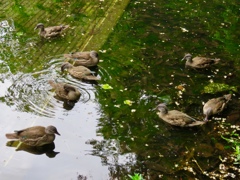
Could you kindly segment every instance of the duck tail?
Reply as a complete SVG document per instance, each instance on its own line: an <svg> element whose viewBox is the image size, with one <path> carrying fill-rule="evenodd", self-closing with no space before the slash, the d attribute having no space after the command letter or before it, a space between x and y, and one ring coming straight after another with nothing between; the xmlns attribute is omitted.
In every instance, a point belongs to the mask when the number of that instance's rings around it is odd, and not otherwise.
<svg viewBox="0 0 240 180"><path fill-rule="evenodd" d="M232 95L231 94L228 94L223 96L226 100L227 102L232 99L231 98Z"/></svg>
<svg viewBox="0 0 240 180"><path fill-rule="evenodd" d="M219 59L214 59L214 64L215 64L219 63L220 59L218 58Z"/></svg>
<svg viewBox="0 0 240 180"><path fill-rule="evenodd" d="M65 30L71 26L68 25L62 25L62 30Z"/></svg>
<svg viewBox="0 0 240 180"><path fill-rule="evenodd" d="M68 59L72 58L72 55L71 54L64 54L64 56L63 54L64 58L70 58Z"/></svg>
<svg viewBox="0 0 240 180"><path fill-rule="evenodd" d="M188 117L193 121L195 122L198 121L190 116Z"/></svg>
<svg viewBox="0 0 240 180"><path fill-rule="evenodd" d="M189 127L202 125L206 123L208 121L196 121L190 124L188 124Z"/></svg>
<svg viewBox="0 0 240 180"><path fill-rule="evenodd" d="M48 83L52 86L50 87L55 88L56 84L53 80L49 80Z"/></svg>
<svg viewBox="0 0 240 180"><path fill-rule="evenodd" d="M17 133L7 133L5 136L9 139L18 139L19 138Z"/></svg>
<svg viewBox="0 0 240 180"><path fill-rule="evenodd" d="M86 76L82 79L87 80L99 81L101 79L95 76Z"/></svg>

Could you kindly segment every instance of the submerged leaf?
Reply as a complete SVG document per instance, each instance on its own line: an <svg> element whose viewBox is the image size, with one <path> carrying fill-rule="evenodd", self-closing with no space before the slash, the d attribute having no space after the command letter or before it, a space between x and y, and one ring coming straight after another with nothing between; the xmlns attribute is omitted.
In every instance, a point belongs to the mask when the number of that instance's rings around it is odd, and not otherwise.
<svg viewBox="0 0 240 180"><path fill-rule="evenodd" d="M17 32L16 35L18 36L22 36L23 34L23 32Z"/></svg>
<svg viewBox="0 0 240 180"><path fill-rule="evenodd" d="M131 106L133 102L134 101L128 100L126 100L125 99L124 104Z"/></svg>
<svg viewBox="0 0 240 180"><path fill-rule="evenodd" d="M161 96L157 98L160 100L161 100L161 102L169 103L173 100L171 100L171 96L169 95L164 95L166 96Z"/></svg>
<svg viewBox="0 0 240 180"><path fill-rule="evenodd" d="M230 86L226 84L216 83L211 83L206 86L204 88L203 92L206 93L215 94L217 92L228 91L232 91L237 92L237 88L233 86Z"/></svg>

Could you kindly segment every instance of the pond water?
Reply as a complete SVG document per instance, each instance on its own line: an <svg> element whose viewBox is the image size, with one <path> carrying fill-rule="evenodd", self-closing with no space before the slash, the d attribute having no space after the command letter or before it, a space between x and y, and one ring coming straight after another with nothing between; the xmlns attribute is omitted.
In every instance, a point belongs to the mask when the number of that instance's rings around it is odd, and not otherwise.
<svg viewBox="0 0 240 180"><path fill-rule="evenodd" d="M195 0L190 2L180 0L176 2L156 0L124 1L117 0L71 1L60 0L41 2L15 1L11 3L5 0L0 5L4 12L0 17L0 106L1 110L0 127L1 132L0 145L0 175L1 179L85 179L129 179L128 175L139 173L146 179L210 179L214 177L229 178L239 178L239 170L229 162L225 162L226 172L220 169L223 163L221 159L232 153L232 149L226 149L227 142L221 138L221 134L232 131L230 124L239 126L240 110L239 93L240 69L239 58L240 40L239 27L240 3L236 1L228 2L217 0L212 2ZM163 102L167 103L169 108L182 111L198 119L203 120L202 106L208 99L218 97L228 93L234 94L227 108L215 119L200 127L188 128L172 127L164 122L157 116L155 108L158 103ZM80 81L60 71L61 64L65 61L62 54L77 51L97 50L101 60L97 68L92 69L101 80L97 83ZM62 136L57 136L53 144L43 148L32 148L22 145L16 149L18 142L8 143L4 134L35 125L51 125L55 125ZM79 88L82 94L79 101L71 106L54 98L54 93L47 82L52 79L72 84ZM185 62L181 60L185 53L222 59L220 63L208 69L199 71L185 68ZM70 28L61 37L50 40L41 40L34 29L35 25L40 22L48 25L69 24Z"/></svg>

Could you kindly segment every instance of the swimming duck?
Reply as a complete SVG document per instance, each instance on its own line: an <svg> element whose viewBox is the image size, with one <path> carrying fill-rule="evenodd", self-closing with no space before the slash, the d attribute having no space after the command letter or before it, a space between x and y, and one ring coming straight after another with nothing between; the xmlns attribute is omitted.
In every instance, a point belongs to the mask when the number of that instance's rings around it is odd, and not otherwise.
<svg viewBox="0 0 240 180"><path fill-rule="evenodd" d="M43 146L43 145L52 143L55 139L55 134L60 135L57 130L56 127L49 125L51 126L47 126L46 128L42 126L35 126L20 130L15 131L15 133L10 133L6 134L6 137L9 139L17 139L23 143L30 146Z"/></svg>
<svg viewBox="0 0 240 180"><path fill-rule="evenodd" d="M157 105L157 108L159 112L157 112L158 116L163 120L168 123L175 126L186 127L190 127L195 126L202 125L206 123L206 121L198 121L186 114L182 112L175 110L168 111L168 108L167 108L165 103L164 103Z"/></svg>
<svg viewBox="0 0 240 180"><path fill-rule="evenodd" d="M228 102L231 98L231 94L226 94L228 95L225 95L221 97L211 99L204 104L203 109L203 114L206 115L205 120L205 121L209 120L209 117L213 115L217 114L223 111L223 110L226 106Z"/></svg>
<svg viewBox="0 0 240 180"><path fill-rule="evenodd" d="M35 28L34 29L34 30L39 29L40 29L39 31L39 35L44 38L50 38L58 36L66 29L70 26L68 25L63 25L55 26L47 27L45 28L43 23L38 23L40 24L37 24Z"/></svg>
<svg viewBox="0 0 240 180"><path fill-rule="evenodd" d="M55 91L56 94L60 99L72 101L77 101L80 97L81 94L79 90L75 87L71 85L64 83L55 83L54 81L50 80L49 83Z"/></svg>
<svg viewBox="0 0 240 180"><path fill-rule="evenodd" d="M186 54L182 60L186 60L185 66L188 67L196 69L200 69L207 68L214 64L216 64L221 60L219 59L214 59L203 57L196 57L192 58L192 55L188 53L189 54Z"/></svg>
<svg viewBox="0 0 240 180"><path fill-rule="evenodd" d="M76 78L86 80L100 80L99 78L93 75L92 74L91 70L86 67L82 66L77 66L75 67L71 64L67 62L68 63L63 63L62 67L61 65L61 69L62 73L66 68L68 70L69 74Z"/></svg>
<svg viewBox="0 0 240 180"><path fill-rule="evenodd" d="M80 66L91 67L95 66L99 63L99 59L98 54L96 51L87 51L85 52L76 52L68 54L64 54L64 57L70 59L74 60L74 66Z"/></svg>

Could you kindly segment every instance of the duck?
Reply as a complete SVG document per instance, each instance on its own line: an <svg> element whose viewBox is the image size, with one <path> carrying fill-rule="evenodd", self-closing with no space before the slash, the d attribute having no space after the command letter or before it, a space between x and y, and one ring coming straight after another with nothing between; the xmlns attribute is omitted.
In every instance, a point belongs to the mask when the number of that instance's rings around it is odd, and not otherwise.
<svg viewBox="0 0 240 180"><path fill-rule="evenodd" d="M232 96L231 94L227 94L220 97L211 99L206 102L203 107L203 114L205 115L205 119L203 120L208 121L211 116L219 113L223 111L229 101L229 99L230 101Z"/></svg>
<svg viewBox="0 0 240 180"><path fill-rule="evenodd" d="M79 90L75 87L71 85L64 83L57 83L52 80L50 80L48 81L51 86L55 91L56 96L63 100L73 101L77 101L80 98L81 94Z"/></svg>
<svg viewBox="0 0 240 180"><path fill-rule="evenodd" d="M42 146L47 144L51 144L55 139L55 134L60 135L55 126L50 125L50 126L45 127L41 126L35 126L20 130L13 131L15 132L13 133L7 133L5 136L9 139L14 139L18 140L24 144L31 146Z"/></svg>
<svg viewBox="0 0 240 180"><path fill-rule="evenodd" d="M34 30L39 29L40 29L39 31L39 35L42 37L48 39L46 38L50 38L58 36L65 30L70 27L68 26L70 25L63 25L55 26L47 27L45 28L43 23L38 23L34 29Z"/></svg>
<svg viewBox="0 0 240 180"><path fill-rule="evenodd" d="M96 51L88 51L84 52L76 52L68 54L64 54L64 57L69 59L74 60L73 66L77 66L94 67L95 66L99 63L99 59L98 54Z"/></svg>
<svg viewBox="0 0 240 180"><path fill-rule="evenodd" d="M93 75L92 76L92 71L86 67L84 66L74 66L68 62L65 63L63 63L61 67L61 71L64 72L66 68L68 72L71 76L72 76L78 79L87 80L95 80L93 81L101 80L99 78Z"/></svg>
<svg viewBox="0 0 240 180"><path fill-rule="evenodd" d="M188 67L195 69L202 69L207 68L215 64L219 63L220 59L215 59L204 57L197 57L199 56L192 58L192 55L188 53L189 54L185 54L184 58L181 60L186 60L185 66Z"/></svg>
<svg viewBox="0 0 240 180"><path fill-rule="evenodd" d="M156 109L158 110L157 115L164 121L174 126L185 127L190 127L202 125L206 123L205 121L199 121L180 111L176 110L171 110L169 111L165 103L162 103L158 105Z"/></svg>

